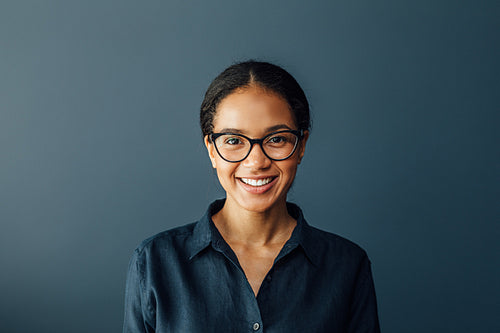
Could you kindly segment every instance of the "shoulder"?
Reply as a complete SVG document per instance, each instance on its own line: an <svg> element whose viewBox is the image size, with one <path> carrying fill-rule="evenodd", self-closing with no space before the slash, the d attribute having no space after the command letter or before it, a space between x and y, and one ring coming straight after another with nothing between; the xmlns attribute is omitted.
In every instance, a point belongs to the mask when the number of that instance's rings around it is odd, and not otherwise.
<svg viewBox="0 0 500 333"><path fill-rule="evenodd" d="M355 264L359 264L368 259L366 251L357 244L352 241L337 234L319 229L308 225L306 229L307 246L309 247L311 252L315 253L323 262L342 262Z"/></svg>
<svg viewBox="0 0 500 333"><path fill-rule="evenodd" d="M298 205L287 202L288 213L298 221L299 229L299 235L300 241L307 253L311 258L315 258L315 262L328 263L341 261L355 263L359 263L364 260L367 256L366 252L357 244L337 234L316 228L307 222L302 211Z"/></svg>
<svg viewBox="0 0 500 333"><path fill-rule="evenodd" d="M317 227L310 226L311 234L312 232L313 237L324 243L346 251L362 254L366 252L357 244L352 241L337 234L316 228Z"/></svg>
<svg viewBox="0 0 500 333"><path fill-rule="evenodd" d="M164 231L143 240L135 250L135 255L139 256L159 254L164 254L172 251L173 250L178 251L187 245L193 234L194 229L197 223L195 222Z"/></svg>

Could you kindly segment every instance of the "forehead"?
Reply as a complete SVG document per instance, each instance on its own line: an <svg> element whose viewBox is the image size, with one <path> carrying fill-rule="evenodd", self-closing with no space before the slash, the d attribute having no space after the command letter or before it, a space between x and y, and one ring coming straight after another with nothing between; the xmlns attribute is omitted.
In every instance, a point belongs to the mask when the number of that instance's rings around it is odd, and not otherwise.
<svg viewBox="0 0 500 333"><path fill-rule="evenodd" d="M296 129L294 118L289 106L286 100L277 94L259 87L252 86L244 89L239 89L226 97L219 103L214 120L214 131L218 132L226 128L237 129L242 132L259 135L263 133L269 128L282 125L291 129Z"/></svg>

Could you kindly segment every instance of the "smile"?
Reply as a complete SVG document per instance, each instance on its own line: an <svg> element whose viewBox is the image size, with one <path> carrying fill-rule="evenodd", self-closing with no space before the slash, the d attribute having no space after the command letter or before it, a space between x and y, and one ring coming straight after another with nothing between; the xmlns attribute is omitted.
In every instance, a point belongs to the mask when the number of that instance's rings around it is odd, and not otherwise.
<svg viewBox="0 0 500 333"><path fill-rule="evenodd" d="M240 179L243 183L256 187L263 186L270 183L274 178L275 177L269 177L267 178L260 179L256 179L240 178Z"/></svg>

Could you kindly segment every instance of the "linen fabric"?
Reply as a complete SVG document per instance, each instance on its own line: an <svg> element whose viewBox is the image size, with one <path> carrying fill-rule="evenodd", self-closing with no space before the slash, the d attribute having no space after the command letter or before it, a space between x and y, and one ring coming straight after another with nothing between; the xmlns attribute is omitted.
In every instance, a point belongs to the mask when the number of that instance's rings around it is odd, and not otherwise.
<svg viewBox="0 0 500 333"><path fill-rule="evenodd" d="M126 287L124 333L155 332L264 332L320 332L375 333L380 332L370 262L364 250L355 244L337 235L311 227L305 220L299 207L287 202L289 214L297 220L297 224L291 236L282 249L264 280L256 297L234 253L219 233L210 217L222 208L225 200L218 200L211 204L205 215L198 222L163 232L143 241L135 251L130 261Z"/></svg>

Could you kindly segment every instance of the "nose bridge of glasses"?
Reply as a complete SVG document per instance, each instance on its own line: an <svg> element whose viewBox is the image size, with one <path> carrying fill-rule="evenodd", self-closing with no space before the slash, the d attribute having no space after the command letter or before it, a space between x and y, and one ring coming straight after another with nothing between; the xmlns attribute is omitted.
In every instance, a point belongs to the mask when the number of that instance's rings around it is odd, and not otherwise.
<svg viewBox="0 0 500 333"><path fill-rule="evenodd" d="M257 145L261 151L261 155L262 154L267 158L268 158L266 153L265 153L263 144L264 140L264 138L260 139L253 139L247 138L247 139L250 143L248 154L248 155L252 154L253 149L254 151L254 146Z"/></svg>
<svg viewBox="0 0 500 333"><path fill-rule="evenodd" d="M265 164L266 165L271 162L270 158L264 150L263 145L264 139L254 139L246 138L249 143L249 147L246 155L244 159L243 158L243 163L248 166L252 165L252 167L258 166L261 167ZM255 144L258 148L254 149Z"/></svg>

